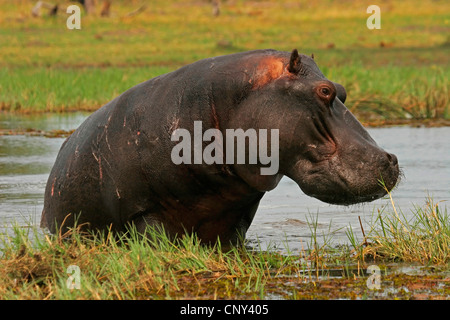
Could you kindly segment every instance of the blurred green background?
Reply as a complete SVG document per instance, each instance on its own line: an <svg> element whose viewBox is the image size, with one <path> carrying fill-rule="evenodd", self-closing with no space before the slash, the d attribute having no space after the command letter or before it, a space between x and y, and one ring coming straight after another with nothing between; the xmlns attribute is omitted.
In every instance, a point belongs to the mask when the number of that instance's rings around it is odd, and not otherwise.
<svg viewBox="0 0 450 320"><path fill-rule="evenodd" d="M41 8L39 18L30 14L37 1L26 0L0 1L0 110L25 113L38 112L59 112L79 110L95 110L130 87L157 75L168 72L199 59L242 51L266 48L287 51L297 48L304 54L314 53L316 62L328 78L345 86L348 94L347 106L363 120L392 119L449 119L450 1L377 1L373 3L362 1L245 1L223 0L218 2L219 14L211 0L186 1L126 1L112 0L107 17L101 15L103 0L97 0L95 10L88 15L79 3L51 0L47 2L59 5L57 15L51 16L48 9ZM81 30L69 30L65 24L70 15L65 12L68 4L78 4L81 8ZM368 4L377 4L381 10L381 29L368 30L366 22L371 14L366 12Z"/></svg>

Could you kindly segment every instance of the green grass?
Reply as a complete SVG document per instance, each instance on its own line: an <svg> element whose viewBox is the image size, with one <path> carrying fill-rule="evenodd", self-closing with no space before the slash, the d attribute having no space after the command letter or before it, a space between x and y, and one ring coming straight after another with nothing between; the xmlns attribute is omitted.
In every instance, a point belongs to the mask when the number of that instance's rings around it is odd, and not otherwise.
<svg viewBox="0 0 450 320"><path fill-rule="evenodd" d="M163 231L149 229L145 239L133 230L122 236L106 233L91 235L79 233L76 228L63 235L52 236L44 233L32 225L20 227L16 225L7 229L0 244L0 296L5 299L264 299L277 297L285 299L384 298L366 287L367 267L374 264L383 269L383 282L395 281L396 286L416 286L405 296L398 294L398 298L411 298L417 289L417 283L434 286L426 293L433 298L450 298L450 289L446 275L449 271L450 234L449 217L445 209L429 200L423 208L416 207L413 219L407 219L398 212L394 204L391 210L380 213L367 232L367 236L361 243L352 232L348 232L349 244L333 245L331 232L324 234L322 243L317 232L317 217L311 216L307 219L311 230L311 238L299 252L291 252L287 246L287 253L280 253L272 249L264 251L259 248L239 247L225 247L219 242L214 245L202 245L194 234L170 240ZM390 261L416 263L433 268L439 272L421 274L416 277L400 277L396 271L391 271L386 266ZM79 267L80 289L67 287L68 276L75 274L67 268L72 265Z"/></svg>
<svg viewBox="0 0 450 320"><path fill-rule="evenodd" d="M82 14L82 30L67 30L66 25L67 14L62 12L56 17L31 18L30 13L33 2L0 0L0 48L0 105L2 110L27 112L94 110L135 84L203 58L247 50L267 48L289 51L295 47L305 54L314 53L318 64L328 78L344 85L348 92L348 107L368 120L374 119L411 118L415 119L434 118L449 119L448 79L450 72L448 51L450 40L450 5L445 1L409 1L397 3L380 1L382 24L380 30L368 30L366 26L366 4L356 1L343 2L322 0L307 5L284 1L251 2L245 1L222 1L221 16L212 16L210 3L206 1L143 1L148 9L133 17L126 17L127 13L140 6L141 1L114 1L110 18Z"/></svg>
<svg viewBox="0 0 450 320"><path fill-rule="evenodd" d="M428 198L426 205L423 207L417 206L412 212L412 217L409 217L400 211L394 210L387 214L380 212L376 222L378 226L369 235L367 241L372 243L366 249L366 253L375 256L380 256L384 259L389 259L394 261L415 262L433 265L439 264L448 266L450 263L450 218L446 207L434 202L432 198Z"/></svg>
<svg viewBox="0 0 450 320"><path fill-rule="evenodd" d="M22 67L18 68L6 68L0 69L0 79L9 79L1 86L4 100L0 104L3 108L25 113L30 112L39 112L84 111L93 111L136 84L163 73L168 72L168 68L164 67L122 68L115 67L105 68L90 68L86 67L78 69L31 68Z"/></svg>
<svg viewBox="0 0 450 320"><path fill-rule="evenodd" d="M87 238L74 231L60 237L38 236L35 230L14 227L14 234L5 240L3 254L0 265L4 268L0 288L1 297L5 299L40 299L44 298L61 299L151 299L204 297L209 298L257 297L264 293L264 286L274 269L282 270L292 258L273 253L259 252L251 252L242 247L223 251L219 242L214 246L201 245L195 236L185 236L172 241L168 239L164 232L152 229L145 240L133 230L127 236L119 237L108 233ZM81 271L81 290L72 290L66 286L68 265L77 265Z"/></svg>
<svg viewBox="0 0 450 320"><path fill-rule="evenodd" d="M363 242L359 242L351 229L347 233L348 238L354 249L356 256L363 260L367 256L374 260L378 259L394 261L409 262L416 262L426 265L439 265L450 266L450 218L446 206L434 201L432 197L428 196L424 206L415 206L408 215L403 213L401 209L397 208L391 194L387 189L383 183L381 183L386 190L390 199L391 207L388 211L384 209L378 211L367 235L362 230L364 237Z"/></svg>

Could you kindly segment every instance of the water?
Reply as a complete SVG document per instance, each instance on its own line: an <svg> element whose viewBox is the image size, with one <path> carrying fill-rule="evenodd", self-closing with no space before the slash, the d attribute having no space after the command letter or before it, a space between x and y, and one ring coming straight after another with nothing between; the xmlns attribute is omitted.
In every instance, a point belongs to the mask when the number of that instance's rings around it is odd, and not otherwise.
<svg viewBox="0 0 450 320"><path fill-rule="evenodd" d="M319 237L332 235L336 244L348 242L345 232L350 226L356 235L362 240L358 216L362 219L363 227L367 228L374 212L385 207L390 208L390 200L382 199L366 204L347 207L329 205L303 194L297 185L291 179L283 178L277 188L265 195L247 235L247 239L255 246L259 240L263 249L269 246L284 250L286 245L293 251L307 248L311 236L310 223L317 219L317 233ZM397 207L407 214L416 206L424 206L427 195L432 196L437 201L450 199L450 127L432 128L392 127L394 128L372 128L368 131L382 148L397 155L404 177L392 194ZM64 138L51 138L18 135L14 136L0 136L0 227L16 221L21 225L39 224L43 203L43 195L48 176ZM31 128L42 130L75 129L88 115L80 113L59 115L15 116L0 113L0 129Z"/></svg>
<svg viewBox="0 0 450 320"><path fill-rule="evenodd" d="M34 224L39 225L41 212L43 207L43 196L48 176L64 138L47 138L38 136L12 135L10 136L0 136L0 226L8 225L14 222L24 225ZM30 128L47 131L54 130L69 130L77 127L86 118L87 114L77 113L58 115L18 116L0 113L0 129L25 129Z"/></svg>
<svg viewBox="0 0 450 320"><path fill-rule="evenodd" d="M248 238L253 241L257 239L267 245L272 241L272 245L284 249L286 242L290 250L300 250L307 247L310 242L311 234L311 222L317 221L317 230L318 240L325 241L323 235L329 240L330 231L333 235L332 239L338 244L348 242L346 234L347 228L351 227L361 241L363 237L358 217L360 217L364 228L368 230L370 223L378 209L392 210L391 200L387 197L373 202L346 207L342 206L329 205L318 200L304 195L292 180L284 177L278 187L265 195L252 225L249 230ZM393 127L389 128L368 128L369 133L379 145L387 151L397 155L401 169L404 175L399 185L392 193L396 208L407 216L412 216L411 212L416 206L425 207L427 196L431 196L435 201L450 201L450 127L432 128Z"/></svg>

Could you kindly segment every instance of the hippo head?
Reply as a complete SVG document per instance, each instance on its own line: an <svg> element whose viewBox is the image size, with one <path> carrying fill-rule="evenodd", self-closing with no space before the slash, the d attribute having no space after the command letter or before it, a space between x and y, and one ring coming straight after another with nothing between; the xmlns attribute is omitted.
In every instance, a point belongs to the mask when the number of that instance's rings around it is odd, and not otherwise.
<svg viewBox="0 0 450 320"><path fill-rule="evenodd" d="M396 185L399 175L399 168L396 156L381 149L360 123L345 106L346 94L344 87L325 78L314 61L313 57L299 55L295 49L289 56L269 57L258 62L252 81L253 86L252 91L238 109L234 119L235 125L250 128L275 128L279 130L279 173L269 176L261 176L258 166L234 165L236 173L249 184L260 191L268 191L275 187L284 174L296 182L304 193L327 203L346 205L375 200L383 196Z"/></svg>

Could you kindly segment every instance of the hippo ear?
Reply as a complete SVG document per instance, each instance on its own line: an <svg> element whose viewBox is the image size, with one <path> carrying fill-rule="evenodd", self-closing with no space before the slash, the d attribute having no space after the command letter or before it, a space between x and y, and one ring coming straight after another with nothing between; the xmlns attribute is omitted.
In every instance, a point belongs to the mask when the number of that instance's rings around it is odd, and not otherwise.
<svg viewBox="0 0 450 320"><path fill-rule="evenodd" d="M287 69L289 72L294 74L298 74L301 69L301 57L300 57L298 52L297 49L294 49L291 54L289 64Z"/></svg>

